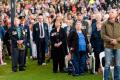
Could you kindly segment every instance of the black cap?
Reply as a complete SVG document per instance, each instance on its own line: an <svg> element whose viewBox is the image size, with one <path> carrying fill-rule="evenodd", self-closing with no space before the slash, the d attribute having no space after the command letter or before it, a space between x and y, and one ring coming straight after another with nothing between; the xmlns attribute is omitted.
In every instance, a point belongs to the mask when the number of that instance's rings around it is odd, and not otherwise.
<svg viewBox="0 0 120 80"><path fill-rule="evenodd" d="M19 16L20 21L21 20L25 19L25 16Z"/></svg>

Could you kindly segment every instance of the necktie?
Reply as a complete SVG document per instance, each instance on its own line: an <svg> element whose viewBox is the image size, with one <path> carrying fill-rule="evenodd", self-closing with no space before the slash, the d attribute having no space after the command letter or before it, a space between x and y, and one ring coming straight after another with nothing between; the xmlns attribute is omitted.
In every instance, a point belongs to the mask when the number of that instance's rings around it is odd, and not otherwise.
<svg viewBox="0 0 120 80"><path fill-rule="evenodd" d="M44 26L40 25L40 37L42 38L44 36L43 33L44 35L43 31L43 27Z"/></svg>
<svg viewBox="0 0 120 80"><path fill-rule="evenodd" d="M19 26L17 29L18 35L19 40L21 36L21 28Z"/></svg>

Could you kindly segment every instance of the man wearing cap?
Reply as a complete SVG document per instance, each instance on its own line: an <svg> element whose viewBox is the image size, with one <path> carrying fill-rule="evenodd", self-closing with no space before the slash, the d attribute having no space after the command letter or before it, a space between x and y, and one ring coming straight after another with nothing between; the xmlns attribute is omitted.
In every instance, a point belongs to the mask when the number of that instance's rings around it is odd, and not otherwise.
<svg viewBox="0 0 120 80"><path fill-rule="evenodd" d="M114 80L120 80L120 22L119 24L116 20L117 15L117 11L115 9L111 9L109 13L109 17L108 21L107 21L103 24L102 28L101 32L102 30L102 37L104 41L105 47L105 65L104 76L104 80L111 80L109 79L110 75L110 66L112 62L113 57L114 59L114 63L115 61L114 66Z"/></svg>
<svg viewBox="0 0 120 80"><path fill-rule="evenodd" d="M30 46L30 35L29 26L25 24L26 20L25 22L25 16L21 16L19 17L20 19L20 26L25 32L25 50L24 63L24 67L26 67L26 61L27 51Z"/></svg>

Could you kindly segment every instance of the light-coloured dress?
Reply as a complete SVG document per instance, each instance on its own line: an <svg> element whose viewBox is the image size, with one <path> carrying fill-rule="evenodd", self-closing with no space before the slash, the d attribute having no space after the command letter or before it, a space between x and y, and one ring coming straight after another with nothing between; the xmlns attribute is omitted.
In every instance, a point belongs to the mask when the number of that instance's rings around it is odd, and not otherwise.
<svg viewBox="0 0 120 80"><path fill-rule="evenodd" d="M32 33L33 33L30 29L30 41L32 52L32 57L35 57L33 58L37 57L37 52L36 45L33 41L33 38Z"/></svg>

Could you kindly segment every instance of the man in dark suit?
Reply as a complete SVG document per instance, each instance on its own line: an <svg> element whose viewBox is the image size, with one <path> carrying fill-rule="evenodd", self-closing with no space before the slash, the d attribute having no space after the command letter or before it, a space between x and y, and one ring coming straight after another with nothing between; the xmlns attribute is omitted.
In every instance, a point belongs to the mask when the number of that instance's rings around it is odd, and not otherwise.
<svg viewBox="0 0 120 80"><path fill-rule="evenodd" d="M47 24L43 22L43 15L41 14L40 13L38 17L38 21L35 25L34 23L33 30L33 40L36 44L37 46L37 50L38 64L41 65L46 65L45 60L45 52L46 46L45 46L48 42L49 36L48 29L48 25Z"/></svg>
<svg viewBox="0 0 120 80"><path fill-rule="evenodd" d="M11 53L12 59L12 70L13 72L17 72L17 65L19 65L19 71L24 71L25 70L24 67L24 62L25 48L25 31L19 26L20 20L17 18L15 18L15 23L13 24L16 24L12 27L11 27L10 31L11 29L11 36L12 50L12 55Z"/></svg>
<svg viewBox="0 0 120 80"><path fill-rule="evenodd" d="M30 46L30 35L29 26L25 24L25 16L21 16L19 17L21 21L20 22L20 27L24 30L26 34L25 35L25 50L24 63L24 67L26 67L26 61L27 51Z"/></svg>

